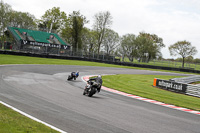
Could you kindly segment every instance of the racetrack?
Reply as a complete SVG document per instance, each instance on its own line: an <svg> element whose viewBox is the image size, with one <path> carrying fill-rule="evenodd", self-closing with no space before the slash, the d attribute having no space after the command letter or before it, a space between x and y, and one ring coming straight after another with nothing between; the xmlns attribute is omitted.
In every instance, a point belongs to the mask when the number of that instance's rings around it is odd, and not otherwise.
<svg viewBox="0 0 200 133"><path fill-rule="evenodd" d="M0 100L33 116L65 131L69 133L145 133L200 133L200 116L172 109L122 96L108 92L102 90L99 94L95 94L92 98L82 95L85 84L80 77L75 81L66 81L67 76L72 71L78 70L80 72L80 76L98 74L131 74L172 75L176 75L178 74L163 72L118 68L93 67L87 66L75 66L53 65L10 65L8 66L0 66ZM182 73L177 75L183 75Z"/></svg>

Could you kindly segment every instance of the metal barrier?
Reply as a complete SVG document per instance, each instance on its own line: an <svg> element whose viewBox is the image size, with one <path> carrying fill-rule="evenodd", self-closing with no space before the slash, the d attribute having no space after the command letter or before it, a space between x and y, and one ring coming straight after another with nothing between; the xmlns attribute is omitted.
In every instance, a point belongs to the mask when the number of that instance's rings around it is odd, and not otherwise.
<svg viewBox="0 0 200 133"><path fill-rule="evenodd" d="M200 85L194 85L186 83L180 82L176 82L172 80L164 80L155 78L154 81L153 86L158 87L163 89L168 90L175 92L184 94L193 96L198 97L200 97ZM190 77L181 78L179 79L183 79L179 81L187 81L186 78L187 80L188 78L188 83L190 78L191 79L195 77L193 76ZM189 81L195 82L193 81L197 81L198 78L195 75L196 80L191 80ZM178 81L178 78L174 79Z"/></svg>
<svg viewBox="0 0 200 133"><path fill-rule="evenodd" d="M18 50L14 51L10 50L1 50L0 48L0 54L6 54L17 55L30 56L41 57L50 58L65 59L69 59L74 60L74 59L78 60L89 61L105 63L119 65L135 67L149 68L154 69L158 69L176 71L186 72L195 73L200 73L200 70L196 70L180 68L176 68L161 66L151 65L134 63L130 62L122 62L117 58L114 57L116 56L108 55L107 55L103 53L99 54L99 55L92 52L84 53L83 51L79 52L75 52L68 50L62 50L52 49L54 48L48 49L43 48L41 49L35 49L31 51L25 49L20 51ZM49 52L46 52L47 51Z"/></svg>
<svg viewBox="0 0 200 133"><path fill-rule="evenodd" d="M200 97L200 86L199 85L195 85L187 84L187 88L186 93L188 95L197 96L195 97Z"/></svg>
<svg viewBox="0 0 200 133"><path fill-rule="evenodd" d="M194 75L196 76L192 76L180 78L174 78L169 80L172 81L180 83L191 83L195 82L200 81L200 76L198 75Z"/></svg>

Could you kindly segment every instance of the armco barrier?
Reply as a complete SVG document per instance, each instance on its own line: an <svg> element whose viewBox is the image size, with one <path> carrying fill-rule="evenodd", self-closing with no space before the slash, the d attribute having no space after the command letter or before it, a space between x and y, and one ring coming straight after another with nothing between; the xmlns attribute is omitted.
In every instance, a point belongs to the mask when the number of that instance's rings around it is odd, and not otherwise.
<svg viewBox="0 0 200 133"><path fill-rule="evenodd" d="M156 69L168 70L177 71L187 72L196 73L200 73L200 71L198 70L187 69L181 68L166 67L162 66L147 65L143 64L137 64L129 62L125 62L113 61L103 60L91 58L84 57L72 56L62 56L58 55L44 54L29 53L25 52L8 51L4 50L0 50L0 54L18 55L27 56L37 57L48 58L62 59L75 60L79 60L88 61L104 63L118 65L128 66L137 67L147 68Z"/></svg>
<svg viewBox="0 0 200 133"><path fill-rule="evenodd" d="M200 97L200 86L196 85L194 85L188 84L186 94L188 95L197 96L195 97Z"/></svg>
<svg viewBox="0 0 200 133"><path fill-rule="evenodd" d="M196 76L192 76L180 78L175 78L169 80L172 81L180 83L190 83L200 81L200 76L198 75L194 75Z"/></svg>
<svg viewBox="0 0 200 133"><path fill-rule="evenodd" d="M172 81L164 80L155 78L153 84L153 86L163 89L173 91L178 93L187 94L185 95L190 95L198 97L200 97L200 86L196 85L195 85L180 83Z"/></svg>

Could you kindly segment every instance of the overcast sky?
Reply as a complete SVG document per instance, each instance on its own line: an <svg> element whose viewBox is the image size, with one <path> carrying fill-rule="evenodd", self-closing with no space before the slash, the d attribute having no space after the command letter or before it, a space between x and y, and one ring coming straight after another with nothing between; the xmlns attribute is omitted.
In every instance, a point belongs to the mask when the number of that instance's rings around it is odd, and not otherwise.
<svg viewBox="0 0 200 133"><path fill-rule="evenodd" d="M162 38L166 47L161 50L164 58L178 58L176 57L171 57L168 50L168 46L175 43L179 41L185 40L191 42L191 44L197 48L198 52L194 57L196 58L200 58L200 0L2 0L10 5L11 5L12 9L17 11L28 12L34 15L39 20L43 14L44 15L45 11L54 7L60 7L60 10L65 12L67 15L74 11L78 11L87 18L91 22L87 26L89 29L93 23L93 16L97 13L101 11L109 11L113 18L113 23L111 28L122 36L128 33L138 35L141 31L148 33L155 34Z"/></svg>

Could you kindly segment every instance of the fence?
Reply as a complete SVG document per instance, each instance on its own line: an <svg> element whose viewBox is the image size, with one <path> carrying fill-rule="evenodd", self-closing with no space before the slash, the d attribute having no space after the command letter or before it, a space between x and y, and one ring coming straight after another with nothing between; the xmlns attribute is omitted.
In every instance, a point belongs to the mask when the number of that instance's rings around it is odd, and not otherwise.
<svg viewBox="0 0 200 133"><path fill-rule="evenodd" d="M23 49L17 50L4 49L0 49L2 54L3 50L5 54L6 53L9 53L13 54L10 52L26 53L30 55L30 54L35 55L45 55L54 56L54 57L56 56L61 58L64 57L73 57L81 59L85 58L88 59L92 59L106 61L110 61L114 62L118 60L114 58L116 57L112 55L108 55L103 52L102 52L99 54L98 54L95 52L89 52L81 51L75 52L69 49L54 48L50 47L43 46L43 47L38 46L34 46L26 45L28 46L24 46Z"/></svg>
<svg viewBox="0 0 200 133"><path fill-rule="evenodd" d="M172 81L180 83L191 83L200 81L200 76L198 75L194 75L196 76L192 76L180 78L175 78L169 80Z"/></svg>
<svg viewBox="0 0 200 133"><path fill-rule="evenodd" d="M131 62L127 59L129 58L125 58L124 61L120 61L122 60L121 57L116 57L113 55L107 55L103 52L99 55L98 56L96 52L88 52L81 50L80 50L77 52L72 51L68 49L64 49L56 48L44 47L31 45L27 45L23 47L23 49L18 50L29 53L42 54L56 55L63 56L72 56L84 58L89 58L105 60L114 61L128 62L136 64L146 65L159 66L175 68L182 68L182 62L173 61L163 60L152 60L148 62L140 62L137 60L135 58L133 62ZM200 70L200 63L191 63L185 62L184 69L196 70ZM7 48L7 49L9 48L7 45L3 48Z"/></svg>
<svg viewBox="0 0 200 133"><path fill-rule="evenodd" d="M105 63L120 65L136 67L141 67L145 68L158 69L168 70L177 71L187 72L196 73L200 73L200 66L199 64L195 64L195 68L191 67L192 66L191 64L189 69L189 67L182 68L181 65L181 63L174 63L176 64L175 67L173 65L169 65L169 64L173 64L167 61L151 61L147 63L141 62L137 62L135 59L134 62L122 62L119 57L111 56L113 55L108 55L103 52L102 52L98 55L97 53L93 52L78 51L78 52L71 51L70 49L65 49L49 47L43 46L45 47L33 46L28 46L27 44L27 47L23 47L23 49L17 50L12 50L6 49L8 50L3 49L2 51L0 48L0 52L4 54L13 54L17 55L17 51L19 55L29 55L34 56L51 58L66 59L73 59L89 61L93 61ZM168 62L168 65L165 63Z"/></svg>
<svg viewBox="0 0 200 133"><path fill-rule="evenodd" d="M132 63L139 64L144 64L158 66L170 67L175 68L182 68L182 62L175 61L165 60L151 60L148 62L139 62L139 61L135 59ZM187 69L196 70L200 70L200 63L193 63L185 62L184 65L185 63L184 68ZM125 59L124 62L131 62L127 59Z"/></svg>
<svg viewBox="0 0 200 133"><path fill-rule="evenodd" d="M188 95L197 96L195 97L200 97L200 85L194 85L188 84L186 94Z"/></svg>

